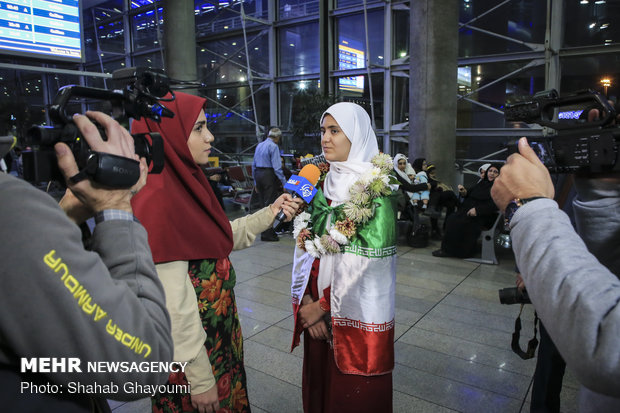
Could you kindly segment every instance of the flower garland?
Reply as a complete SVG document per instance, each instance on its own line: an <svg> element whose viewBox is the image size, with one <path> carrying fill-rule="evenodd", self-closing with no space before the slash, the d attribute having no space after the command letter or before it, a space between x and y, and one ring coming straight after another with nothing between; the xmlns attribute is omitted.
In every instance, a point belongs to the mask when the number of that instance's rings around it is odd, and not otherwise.
<svg viewBox="0 0 620 413"><path fill-rule="evenodd" d="M323 255L340 253L343 246L348 245L353 237L357 234L358 227L371 219L374 214L373 200L377 198L391 194L392 190L390 184L398 183L391 174L393 167L392 158L387 154L379 154L374 156L371 161L373 167L362 175L349 189L350 199L333 211L335 221L327 233L320 236L313 233L310 227L311 215L306 212L302 212L295 217L293 235L296 239L297 246L315 258L319 258ZM329 164L318 165L322 173L319 182L323 181L329 169Z"/></svg>

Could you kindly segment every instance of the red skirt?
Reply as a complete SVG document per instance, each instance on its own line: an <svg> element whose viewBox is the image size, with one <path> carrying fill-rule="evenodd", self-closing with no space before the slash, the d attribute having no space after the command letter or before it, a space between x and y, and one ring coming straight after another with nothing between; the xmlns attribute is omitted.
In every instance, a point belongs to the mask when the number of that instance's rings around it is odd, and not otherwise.
<svg viewBox="0 0 620 413"><path fill-rule="evenodd" d="M392 401L393 397L392 380L392 373L374 376L365 376L342 373L338 368L335 361L333 349L326 340L313 340L306 331L304 335L304 353L302 387L304 413L392 413ZM318 278L319 260L316 260L311 271L308 291L316 301L319 297L317 282ZM301 327L297 321L296 325L293 346L294 347L301 331ZM324 291L325 295L329 295L329 291Z"/></svg>
<svg viewBox="0 0 620 413"><path fill-rule="evenodd" d="M358 413L370 412L392 413L392 373L375 376L366 376L346 374L341 373L336 365L333 350L325 340L313 340L307 332L304 336L304 354L302 388L304 413Z"/></svg>

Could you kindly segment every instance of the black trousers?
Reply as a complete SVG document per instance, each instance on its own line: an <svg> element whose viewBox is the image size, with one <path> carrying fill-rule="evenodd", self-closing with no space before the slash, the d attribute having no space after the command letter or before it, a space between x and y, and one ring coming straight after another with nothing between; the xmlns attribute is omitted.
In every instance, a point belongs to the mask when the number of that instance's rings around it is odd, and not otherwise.
<svg viewBox="0 0 620 413"><path fill-rule="evenodd" d="M282 194L282 184L275 174L274 170L271 168L256 168L255 173L255 177L256 189L260 202L263 207L271 204ZM262 233L262 237L271 238L276 236L274 228L270 228Z"/></svg>
<svg viewBox="0 0 620 413"><path fill-rule="evenodd" d="M540 322L540 341L538 349L537 361L532 388L530 411L532 413L560 413L560 395L566 364L544 327Z"/></svg>

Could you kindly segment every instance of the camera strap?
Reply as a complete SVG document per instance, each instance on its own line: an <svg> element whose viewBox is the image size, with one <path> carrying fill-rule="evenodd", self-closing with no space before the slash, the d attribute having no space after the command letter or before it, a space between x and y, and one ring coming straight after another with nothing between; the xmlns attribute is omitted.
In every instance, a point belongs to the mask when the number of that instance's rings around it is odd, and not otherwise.
<svg viewBox="0 0 620 413"><path fill-rule="evenodd" d="M515 321L515 327L514 331L512 335L511 348L513 352L525 360L535 357L535 352L538 345L537 332L538 317L535 311L534 328L534 335L532 339L528 341L527 351L523 351L520 346L520 333L522 328L521 319L521 314L525 304L521 304L520 311Z"/></svg>
<svg viewBox="0 0 620 413"><path fill-rule="evenodd" d="M136 160L107 153L101 152L92 152L89 157L84 168L75 175L69 178L70 184L75 184L88 178L97 183L107 187L116 188L130 188L136 184L140 177L140 163Z"/></svg>

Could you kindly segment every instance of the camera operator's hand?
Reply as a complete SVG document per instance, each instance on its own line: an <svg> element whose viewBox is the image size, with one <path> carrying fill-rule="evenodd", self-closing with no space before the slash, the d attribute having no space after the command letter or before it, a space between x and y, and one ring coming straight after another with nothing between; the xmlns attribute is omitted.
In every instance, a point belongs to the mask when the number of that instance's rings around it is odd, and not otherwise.
<svg viewBox="0 0 620 413"><path fill-rule="evenodd" d="M519 140L518 144L519 154L514 154L509 157L506 163L502 168L501 173L495 180L491 189L491 195L498 208L503 212L509 202L517 198L522 199L534 197L539 197L554 198L554 188L548 170L539 159L528 143L525 137Z"/></svg>
<svg viewBox="0 0 620 413"><path fill-rule="evenodd" d="M138 192L146 183L146 178L148 171L145 159L140 159L135 153L134 141L130 133L116 121L104 113L88 111L85 115L75 115L73 119L91 149L98 152L104 152L133 159L140 160L141 177L134 187L126 189L110 189L97 184L89 180L84 180L72 185L67 179L79 172L75 159L69 147L63 143L56 143L55 148L59 167L66 179L70 190L61 201L61 206L75 222L80 222L105 209L119 209L132 213L130 201L132 196ZM105 129L108 140L103 141L96 126L88 119L93 119Z"/></svg>
<svg viewBox="0 0 620 413"><path fill-rule="evenodd" d="M522 293L525 288L525 284L523 279L520 273L517 273L516 276L516 285L519 291Z"/></svg>

